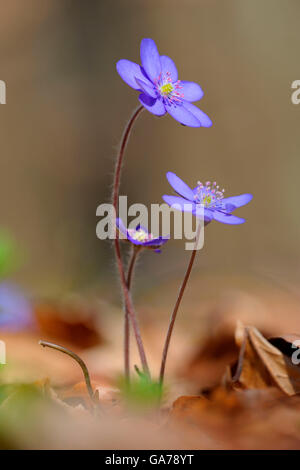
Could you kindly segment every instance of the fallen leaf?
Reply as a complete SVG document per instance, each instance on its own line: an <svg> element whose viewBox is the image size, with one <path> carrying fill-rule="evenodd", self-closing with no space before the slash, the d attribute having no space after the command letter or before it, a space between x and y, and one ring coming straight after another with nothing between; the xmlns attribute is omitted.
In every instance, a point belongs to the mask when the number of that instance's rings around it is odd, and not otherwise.
<svg viewBox="0 0 300 470"><path fill-rule="evenodd" d="M260 333L255 327L251 326L243 327L242 325L238 325L236 333L236 339L237 343L240 347L240 354L236 371L233 378L233 383L248 389L258 389L267 388L275 385L284 393L290 396L300 392L300 368L293 364L288 356L286 356ZM242 336L242 331L244 336L244 340L241 340Z"/></svg>
<svg viewBox="0 0 300 470"><path fill-rule="evenodd" d="M79 305L73 303L69 304L49 303L39 303L35 309L35 313L38 324L42 334L46 335L48 339L73 345L83 349L93 347L104 342L103 336L96 321L97 313L85 306Z"/></svg>

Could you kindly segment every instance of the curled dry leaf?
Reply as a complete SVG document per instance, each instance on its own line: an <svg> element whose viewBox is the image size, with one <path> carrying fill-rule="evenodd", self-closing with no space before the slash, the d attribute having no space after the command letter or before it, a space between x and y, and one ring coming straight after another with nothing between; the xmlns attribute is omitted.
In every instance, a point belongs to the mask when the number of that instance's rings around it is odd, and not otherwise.
<svg viewBox="0 0 300 470"><path fill-rule="evenodd" d="M240 386L247 389L261 389L276 386L284 393L289 396L295 395L300 392L300 368L293 364L290 357L286 355L277 347L265 338L255 327L251 326L245 327L239 323L236 330L236 342L240 348L239 358L232 381L235 387Z"/></svg>

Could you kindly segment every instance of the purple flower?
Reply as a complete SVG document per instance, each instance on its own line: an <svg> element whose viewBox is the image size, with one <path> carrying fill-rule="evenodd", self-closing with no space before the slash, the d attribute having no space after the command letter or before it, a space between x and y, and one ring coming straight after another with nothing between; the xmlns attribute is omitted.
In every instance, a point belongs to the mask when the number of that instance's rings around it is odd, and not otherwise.
<svg viewBox="0 0 300 470"><path fill-rule="evenodd" d="M163 198L166 203L176 209L183 211L191 212L196 216L202 214L202 209L204 206L204 221L206 225L213 220L223 223L234 225L244 223L245 219L234 216L232 212L236 209L245 205L250 202L253 196L250 194L242 194L242 195L224 198L224 189L220 190L216 182L211 183L209 180L204 184L199 181L193 190L174 173L168 171L167 178L170 184L179 196L174 196L164 195Z"/></svg>
<svg viewBox="0 0 300 470"><path fill-rule="evenodd" d="M126 229L121 219L117 217L116 221L116 225L120 233L125 236L127 240L138 247L143 248L154 249L156 252L160 252L160 247L166 243L169 239L169 237L155 237L143 227L139 224L135 229Z"/></svg>
<svg viewBox="0 0 300 470"><path fill-rule="evenodd" d="M123 59L117 62L117 70L122 79L131 87L140 92L139 100L146 109L157 116L162 116L168 112L172 117L184 125L192 127L210 127L212 123L209 117L202 111L191 103L200 100L203 96L203 92L200 86L194 82L182 81L178 80L178 74L177 69L173 61L168 57L159 55L155 42L152 39L146 38L141 41L140 52L142 66L128 60Z"/></svg>
<svg viewBox="0 0 300 470"><path fill-rule="evenodd" d="M33 315L33 310L32 306L24 294L20 290L18 287L13 284L6 282L2 282L0 285L0 330L4 330L17 331L31 326L34 324Z"/></svg>

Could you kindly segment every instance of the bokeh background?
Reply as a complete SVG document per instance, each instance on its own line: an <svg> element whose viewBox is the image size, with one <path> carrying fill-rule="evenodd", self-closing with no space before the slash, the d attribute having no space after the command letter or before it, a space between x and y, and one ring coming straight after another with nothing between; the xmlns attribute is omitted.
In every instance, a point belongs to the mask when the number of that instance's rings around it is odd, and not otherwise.
<svg viewBox="0 0 300 470"><path fill-rule="evenodd" d="M129 202L156 203L170 189L165 177L166 171L174 171L193 186L200 179L218 181L228 196L246 192L254 193L253 202L238 213L248 220L243 226L234 227L213 223L207 228L205 246L197 258L194 276L195 290L187 290L187 298L199 303L204 298L213 301L226 289L267 289L271 286L290 295L298 303L300 220L298 214L299 185L300 107L291 103L291 82L299 78L298 52L300 5L297 0L150 0L12 0L8 2L1 1L0 62L2 79L7 83L7 104L0 107L1 159L0 211L1 215L0 228L14 240L19 261L9 277L34 298L60 298L77 293L86 297L92 294L119 308L120 296L111 243L96 239L96 208L100 203L110 201L111 186L116 150L126 121L137 104L137 94L124 84L116 72L115 64L122 57L139 63L139 43L144 36L156 40L160 53L174 58L182 78L200 83L205 93L199 105L214 121L211 129L194 129L181 126L170 117L156 118L145 111L137 124L128 148L121 192L128 195ZM139 264L134 293L143 313L145 303L167 319L188 257L181 241L171 241L159 256L148 252ZM188 309L196 315L198 306ZM110 309L104 310L103 315L111 315Z"/></svg>

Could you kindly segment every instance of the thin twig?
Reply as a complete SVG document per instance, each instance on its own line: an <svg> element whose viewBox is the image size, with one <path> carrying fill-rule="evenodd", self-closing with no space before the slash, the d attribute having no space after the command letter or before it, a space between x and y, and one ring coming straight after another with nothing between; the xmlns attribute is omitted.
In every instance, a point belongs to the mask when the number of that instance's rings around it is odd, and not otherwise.
<svg viewBox="0 0 300 470"><path fill-rule="evenodd" d="M40 339L39 344L44 347L48 347L59 351L70 356L71 357L78 363L82 370L84 377L89 396L93 404L95 404L95 399L93 389L91 383L90 376L86 365L82 359L75 353L68 349L62 346L52 343L45 341L41 340Z"/></svg>

